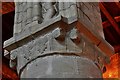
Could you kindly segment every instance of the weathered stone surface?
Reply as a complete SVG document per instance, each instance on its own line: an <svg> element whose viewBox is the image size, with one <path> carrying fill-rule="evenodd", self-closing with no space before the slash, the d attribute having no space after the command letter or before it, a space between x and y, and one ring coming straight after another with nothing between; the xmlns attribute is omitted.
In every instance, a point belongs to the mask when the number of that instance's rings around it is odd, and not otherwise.
<svg viewBox="0 0 120 80"><path fill-rule="evenodd" d="M30 2L32 3L27 2L23 2L17 3L16 1L16 6L14 32L14 36L9 41L5 42L5 44L7 48L5 49L9 49L10 53L10 66L14 68L15 66L17 70L17 71L21 78L101 78L101 70L106 59L108 59L108 57L97 47L101 47L101 45L97 46L90 41L89 40L83 33L79 33L78 30L76 23L77 22L82 21L80 22L86 26L89 30L91 32L97 36L97 38L102 38L103 36L103 32L101 24L100 14L98 6L98 3L70 2L64 3L66 2ZM17 62L17 67L16 65Z"/></svg>
<svg viewBox="0 0 120 80"><path fill-rule="evenodd" d="M52 55L54 56L49 56L41 58L38 58L31 63L27 65L27 66L24 70L21 75L22 78L94 78L92 77L97 78L101 77L101 73L100 71L92 61L86 58L84 58L76 56L71 55L67 56L59 55ZM59 65L59 69L58 67ZM89 65L89 69L88 67ZM26 74L27 73L29 74ZM97 73L99 74L96 74Z"/></svg>
<svg viewBox="0 0 120 80"><path fill-rule="evenodd" d="M38 20L40 20L40 17L39 16L43 15L41 13L42 9L40 5L39 6L39 2L35 2L34 4L33 2L33 14L32 12L33 16L32 14L33 18L33 21Z"/></svg>
<svg viewBox="0 0 120 80"><path fill-rule="evenodd" d="M28 27L29 28L24 28L24 30L22 30L19 34L18 32L15 36L15 40L16 42L21 40L25 38L30 35L30 28Z"/></svg>
<svg viewBox="0 0 120 80"><path fill-rule="evenodd" d="M80 44L80 37L77 29L75 28L74 28L71 30L69 35L71 40L76 44Z"/></svg>
<svg viewBox="0 0 120 80"><path fill-rule="evenodd" d="M104 38L102 24L101 25L102 22L100 16L100 12L98 3L93 3L89 2L85 3L87 2L82 2L77 5L79 5L78 8L79 12L77 13L81 14L79 16L79 20L85 25L86 25L87 28L94 34L98 36L100 36Z"/></svg>
<svg viewBox="0 0 120 80"><path fill-rule="evenodd" d="M102 65L101 67L100 65L101 69L103 67L103 63L105 62L98 63L96 62L100 62L95 58L102 57L103 57L104 60L105 54L104 56L101 51L100 54L102 55L97 54L99 53L99 51L95 52L95 46L94 46L88 41L83 37L79 35L81 38L81 42L78 44L76 44L70 39L71 35L66 33L68 35L64 35L65 39L66 40L61 41L54 39L61 34L60 28L59 27L55 29L51 32L42 36L40 36L31 41L26 44L22 46L17 49L16 49L18 54L17 57L17 62L18 60L17 65L18 63L17 68L17 69L19 73L21 69L25 67L24 66L30 62L38 57L38 56L47 55L51 53L57 53L55 54L60 53L60 54L64 53L69 54L74 53L80 56L82 56L92 60L96 63ZM70 29L69 32L73 31L74 33L74 29ZM12 51L11 53L11 57L12 55L14 56L13 52L15 51ZM72 33L77 36L79 34Z"/></svg>
<svg viewBox="0 0 120 80"><path fill-rule="evenodd" d="M54 23L55 23L61 20L61 18L62 17L58 16L54 18L53 17L50 21L46 21L40 24L38 24L38 21L34 21L30 24L31 26L30 27L32 35L33 34L41 30L43 30L43 29L48 27Z"/></svg>
<svg viewBox="0 0 120 80"><path fill-rule="evenodd" d="M69 24L75 21L77 21L78 16L77 15L77 11L76 2L67 2L65 5L64 2L60 2L59 5L59 11L61 12L59 12L62 17L63 17L63 21L69 23Z"/></svg>

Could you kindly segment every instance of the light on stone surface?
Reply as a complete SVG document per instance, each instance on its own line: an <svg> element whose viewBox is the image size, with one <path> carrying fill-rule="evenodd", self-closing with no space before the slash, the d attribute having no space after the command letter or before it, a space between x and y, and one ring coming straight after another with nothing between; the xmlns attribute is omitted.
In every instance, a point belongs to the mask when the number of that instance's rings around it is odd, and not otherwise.
<svg viewBox="0 0 120 80"><path fill-rule="evenodd" d="M99 33L97 32L103 32L101 24L101 20L97 19L101 17L97 14L100 14L100 12L97 12L98 8L98 4L97 2L95 7L95 3L89 4L91 3L85 3L81 5L79 2L78 5L82 7L78 8L76 2L74 2L60 3L56 5L57 10L55 10L55 7L52 2L46 3L45 1L45 6L41 3L37 2L32 5L32 3L28 4L28 2L25 3L27 3L26 7L28 7L27 12L26 12L22 9L23 5L24 2L20 2L15 12L19 11L19 16L17 20L15 21L20 22L15 24L16 29L15 27L16 34L14 34L12 39L8 41L13 43L6 46L5 45L5 49L10 48L10 60L11 67L14 67L15 63L14 62L18 63L15 67L17 71L20 78L69 78L102 78L101 69L101 68L104 63L104 59L107 58L102 51L99 50L99 48L104 51L103 48L106 48L112 51L110 47L103 45L106 44L107 46L107 42L103 43L98 46L99 43L102 41L96 38L101 38ZM25 12L27 14L26 17L27 23L22 16L24 16ZM97 29L96 24L97 22L101 29ZM43 13L44 7L45 7L46 12L47 13ZM85 33L88 34L92 34L86 37ZM90 13L94 11L94 14L87 14ZM105 49L105 53L109 52ZM99 66L96 65L95 62L98 63ZM91 38L93 38L89 40L87 37ZM96 14L97 18L94 18ZM82 26L81 30L80 32L80 27ZM77 23L79 23L79 26L76 24ZM37 23L40 21L42 23ZM93 7L93 8L89 8L89 7ZM32 11L33 13L30 12ZM79 33L78 31L79 28ZM16 54L17 51L17 56ZM100 59L97 58L99 57Z"/></svg>

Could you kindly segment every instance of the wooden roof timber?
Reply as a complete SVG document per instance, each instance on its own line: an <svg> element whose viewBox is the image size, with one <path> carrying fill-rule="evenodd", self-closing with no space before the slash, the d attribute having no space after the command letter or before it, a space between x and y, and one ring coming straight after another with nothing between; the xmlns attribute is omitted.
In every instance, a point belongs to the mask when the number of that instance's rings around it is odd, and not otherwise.
<svg viewBox="0 0 120 80"><path fill-rule="evenodd" d="M120 7L120 2L115 2L118 7L119 9Z"/></svg>
<svg viewBox="0 0 120 80"><path fill-rule="evenodd" d="M113 27L120 36L120 29L117 23L116 22L109 13L102 3L100 3L100 8L101 10L108 20L112 25Z"/></svg>
<svg viewBox="0 0 120 80"><path fill-rule="evenodd" d="M1 4L0 2L0 7L2 7L0 10L0 14L6 14L15 10L15 6L14 2L2 2Z"/></svg>
<svg viewBox="0 0 120 80"><path fill-rule="evenodd" d="M108 35L107 36L108 37L110 38L110 41L116 42L116 38L113 36L113 32L112 34L108 29L104 29L104 34L110 34ZM105 37L106 38L106 35ZM113 44L113 43L112 42L112 44Z"/></svg>
<svg viewBox="0 0 120 80"><path fill-rule="evenodd" d="M8 80L6 79L15 80L19 80L19 79L16 73L15 74L15 70L14 72L11 68L7 67L9 66L5 64L7 63L2 62L2 70L3 80Z"/></svg>
<svg viewBox="0 0 120 80"><path fill-rule="evenodd" d="M105 20L102 24L104 29L105 28L106 28L112 25L108 20L106 22ZM114 16L114 20L117 22L120 22L120 16L116 16L115 18Z"/></svg>
<svg viewBox="0 0 120 80"><path fill-rule="evenodd" d="M115 45L113 46L116 52L120 52L120 43L119 45Z"/></svg>

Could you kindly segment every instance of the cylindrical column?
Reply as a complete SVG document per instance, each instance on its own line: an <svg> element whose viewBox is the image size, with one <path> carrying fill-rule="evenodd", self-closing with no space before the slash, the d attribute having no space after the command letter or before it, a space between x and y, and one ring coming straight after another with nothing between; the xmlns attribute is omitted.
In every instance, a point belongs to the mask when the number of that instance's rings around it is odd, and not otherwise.
<svg viewBox="0 0 120 80"><path fill-rule="evenodd" d="M29 63L24 69L21 74L21 78L102 78L102 74L100 70L93 62L94 61L89 60L89 59L73 55L68 55L68 53L65 55L54 55L38 58Z"/></svg>

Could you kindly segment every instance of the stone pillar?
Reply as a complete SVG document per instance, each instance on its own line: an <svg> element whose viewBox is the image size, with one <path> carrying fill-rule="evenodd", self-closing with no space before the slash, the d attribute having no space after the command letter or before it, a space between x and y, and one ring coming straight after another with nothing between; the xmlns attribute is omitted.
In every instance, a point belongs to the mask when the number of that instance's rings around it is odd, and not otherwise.
<svg viewBox="0 0 120 80"><path fill-rule="evenodd" d="M15 69L17 69L18 75L19 73L20 78L102 78L102 68L105 66L102 64L106 63L109 57L109 56L105 54L108 52L112 53L112 49L104 39L103 31L102 28L99 8L98 3L70 2L58 2L45 3L39 2L41 3L37 3L31 2L33 3L24 2L22 3L18 2L20 3L16 3L16 11L15 15L20 15L15 17L15 23L14 28L15 28L14 35L11 39L7 40L4 44L4 48L10 52L10 66ZM104 45L107 45L107 49L110 49L107 51L103 49L103 45L99 45L104 41ZM85 31L80 31L78 27L84 25L85 29ZM90 35L91 37L86 36L87 31L86 30L91 33ZM96 40L96 42L91 42L92 39ZM34 16L38 16L36 20ZM46 19L46 16L48 16L48 19ZM23 6L24 4L24 8L23 10ZM16 22L17 21L19 21L19 23ZM83 25L79 25L79 23L81 24ZM31 15L34 14L33 16Z"/></svg>

